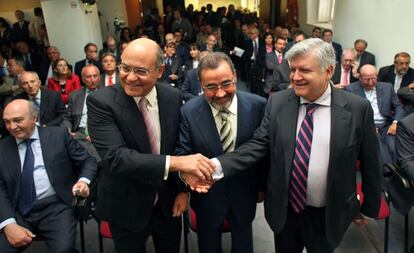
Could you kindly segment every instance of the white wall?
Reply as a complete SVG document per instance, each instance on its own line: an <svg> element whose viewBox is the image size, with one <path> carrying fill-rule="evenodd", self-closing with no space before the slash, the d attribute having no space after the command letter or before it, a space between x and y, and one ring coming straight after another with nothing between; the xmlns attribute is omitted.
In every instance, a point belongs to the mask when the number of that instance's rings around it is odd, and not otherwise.
<svg viewBox="0 0 414 253"><path fill-rule="evenodd" d="M115 35L118 40L119 38L119 32L116 34L115 33L114 25L113 24L115 17L126 22L125 26L128 26L128 21L125 2L124 0L97 0L97 6L98 10L101 14L99 18L101 27L102 36L103 40L109 35Z"/></svg>
<svg viewBox="0 0 414 253"><path fill-rule="evenodd" d="M359 38L364 38L368 43L368 50L376 55L377 67L393 64L394 55L398 52L406 50L414 59L414 34L412 30L414 23L413 15L414 5L414 0L343 0L341 1L336 1L334 22L333 26L334 36L334 40L340 42L344 48L352 47L355 40Z"/></svg>
<svg viewBox="0 0 414 253"><path fill-rule="evenodd" d="M46 26L48 32L50 44L59 48L61 52L61 56L66 59L72 64L79 60L84 59L85 55L83 49L84 45L91 41L98 46L98 51L102 46L102 41L100 25L97 12L96 5L92 6L92 13L85 14L85 10L82 3L78 0L43 0L41 3L43 10Z"/></svg>

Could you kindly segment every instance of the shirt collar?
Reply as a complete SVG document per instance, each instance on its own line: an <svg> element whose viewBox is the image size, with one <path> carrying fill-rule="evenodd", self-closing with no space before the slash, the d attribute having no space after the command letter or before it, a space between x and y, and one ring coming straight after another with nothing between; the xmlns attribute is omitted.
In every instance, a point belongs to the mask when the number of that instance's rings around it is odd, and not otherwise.
<svg viewBox="0 0 414 253"><path fill-rule="evenodd" d="M157 98L157 91L155 85L150 92L145 96L147 98L148 102L148 106L154 106ZM134 99L136 102L138 104L142 97L134 97Z"/></svg>
<svg viewBox="0 0 414 253"><path fill-rule="evenodd" d="M237 93L233 98L231 103L229 107L226 109L233 115L237 115ZM214 107L209 103L210 106L214 116L216 116L218 115L220 111Z"/></svg>
<svg viewBox="0 0 414 253"><path fill-rule="evenodd" d="M38 128L37 125L34 129L34 131L30 137L28 138L31 139L38 140L40 139L39 136ZM16 141L17 145L21 145L19 144L21 143L26 140L24 139L17 139L16 137Z"/></svg>
<svg viewBox="0 0 414 253"><path fill-rule="evenodd" d="M303 104L315 103L316 104L329 107L331 106L331 97L332 89L330 84L328 84L328 86L324 93L317 99L313 102L311 102L302 97L300 97L300 103Z"/></svg>
<svg viewBox="0 0 414 253"><path fill-rule="evenodd" d="M41 89L39 89L38 94L37 92L36 96L30 96L31 100L32 99L36 98L39 102L41 98Z"/></svg>

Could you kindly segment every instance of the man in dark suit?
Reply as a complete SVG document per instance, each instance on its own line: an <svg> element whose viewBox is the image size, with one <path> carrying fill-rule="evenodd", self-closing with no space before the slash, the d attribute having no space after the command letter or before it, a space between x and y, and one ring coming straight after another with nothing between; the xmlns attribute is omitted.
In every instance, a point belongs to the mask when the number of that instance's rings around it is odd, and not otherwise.
<svg viewBox="0 0 414 253"><path fill-rule="evenodd" d="M257 28L250 28L249 34L250 40L245 43L244 48L244 52L242 56L245 66L245 70L247 74L247 81L249 85L250 91L255 94L263 95L263 85L265 66L264 64L266 51L264 43L259 37L259 32Z"/></svg>
<svg viewBox="0 0 414 253"><path fill-rule="evenodd" d="M264 90L265 93L269 95L274 92L280 91L288 88L290 84L290 69L288 61L284 58L281 64L274 65L273 72L271 78L267 79L265 83Z"/></svg>
<svg viewBox="0 0 414 253"><path fill-rule="evenodd" d="M121 52L120 51L116 38L112 36L108 36L105 43L105 47L99 51L99 58L102 62L103 60L103 55L107 53L109 53L115 56L116 62L117 65L120 61Z"/></svg>
<svg viewBox="0 0 414 253"><path fill-rule="evenodd" d="M82 82L86 86L73 92L69 96L69 101L61 126L66 128L74 139L78 141L89 153L91 155L96 158L99 163L101 159L95 148L91 143L91 140L87 128L87 112L86 99L88 95L100 88L100 75L99 70L96 66L92 65L86 65L82 70Z"/></svg>
<svg viewBox="0 0 414 253"><path fill-rule="evenodd" d="M114 55L110 53L104 53L101 58L102 64L103 72L100 77L100 81L99 86L101 87L112 86L116 84L119 84L119 74L117 70L117 63L116 59Z"/></svg>
<svg viewBox="0 0 414 253"><path fill-rule="evenodd" d="M285 51L286 41L284 38L278 37L273 41L274 47L274 51L265 54L265 64L266 68L265 77L265 83L269 82L272 78L274 66L282 64L284 53Z"/></svg>
<svg viewBox="0 0 414 253"><path fill-rule="evenodd" d="M13 40L16 41L24 41L29 42L30 40L29 26L30 22L25 20L25 16L24 12L20 10L16 10L15 12L15 16L17 20L17 22L13 24Z"/></svg>
<svg viewBox="0 0 414 253"><path fill-rule="evenodd" d="M375 59L375 55L365 50L367 49L368 43L363 39L357 39L354 43L354 49L355 49L357 53L357 57L356 61L358 64L358 71L363 65L367 64L374 65L374 67L376 62Z"/></svg>
<svg viewBox="0 0 414 253"><path fill-rule="evenodd" d="M204 95L191 100L182 107L179 139L176 153L181 155L199 153L211 158L232 150L251 138L255 129L259 126L264 112L266 102L264 98L244 92L236 92L237 76L230 58L221 52L207 55L201 59L198 67L200 71L199 77L203 87ZM216 183L208 194L191 193L191 206L197 214L197 230L199 253L214 253L222 252L221 245L221 228L225 219L229 219L232 235L232 252L244 253L253 253L252 224L255 215L258 186L256 182L257 173L263 168L251 168L230 179L226 179ZM230 132L225 132L229 123ZM225 120L221 115L226 113ZM226 139L227 133L229 138L227 143Z"/></svg>
<svg viewBox="0 0 414 253"><path fill-rule="evenodd" d="M367 64L360 68L360 80L350 85L345 89L369 101L374 112L373 118L376 126L380 143L380 148L382 160L383 163L395 162L395 136L397 128L397 122L405 116L404 110L399 100L390 83L381 82L377 82L377 71L375 67Z"/></svg>
<svg viewBox="0 0 414 253"><path fill-rule="evenodd" d="M410 113L414 112L414 82L412 83L411 83L407 86L400 88L397 93L398 96L402 102L405 110L406 112L406 114L412 114Z"/></svg>
<svg viewBox="0 0 414 253"><path fill-rule="evenodd" d="M331 44L335 51L336 58L336 62L340 62L341 57L342 53L342 46L338 43L332 41L333 33L334 32L330 29L324 29L324 31L322 33L322 40L323 40L328 43Z"/></svg>
<svg viewBox="0 0 414 253"><path fill-rule="evenodd" d="M42 57L38 53L32 52L31 51L27 42L25 41L20 41L16 43L16 48L18 52L17 58L18 57L19 57L24 61L25 65L25 69L28 71L34 71L38 73L44 73L46 68Z"/></svg>
<svg viewBox="0 0 414 253"><path fill-rule="evenodd" d="M168 155L173 153L179 129L179 118L182 99L180 91L169 86L157 82L164 72L163 52L154 41L147 39L138 39L129 43L121 55L120 74L120 85L101 89L89 95L87 100L88 112L88 127L92 142L103 160L102 176L98 198L97 214L99 218L108 221L113 236L116 252L145 252L145 241L151 233L157 252L179 252L181 230L180 215L187 209L188 195L181 190L174 172L179 170L193 173L202 178L209 177L214 168L208 159L201 155L178 157Z"/></svg>
<svg viewBox="0 0 414 253"><path fill-rule="evenodd" d="M97 66L100 71L102 70L102 66L98 55L97 46L93 43L88 43L84 46L84 50L86 57L84 60L81 60L75 63L75 74L79 76L81 76L81 72L84 66L87 65L92 65L90 64Z"/></svg>
<svg viewBox="0 0 414 253"><path fill-rule="evenodd" d="M49 252L74 252L77 222L74 211L71 207L72 196L76 194L86 198L89 194L89 184L94 180L97 170L96 160L87 153L76 141L71 138L66 130L62 128L44 128L36 126L37 111L29 101L19 99L13 101L6 106L3 116L6 126L11 135L0 141L0 147L2 151L0 155L0 200L2 204L0 208L0 228L2 232L0 239L0 252L21 252L28 247L36 236L41 236L46 240ZM79 168L79 172L74 169Z"/></svg>
<svg viewBox="0 0 414 253"><path fill-rule="evenodd" d="M164 82L174 87L180 88L181 86L183 71L182 67L183 63L182 58L179 57L176 53L176 44L173 42L169 42L164 48L165 66L165 70L162 75L160 79L161 82Z"/></svg>
<svg viewBox="0 0 414 253"><path fill-rule="evenodd" d="M38 122L41 126L59 126L62 121L65 110L65 106L60 98L59 93L49 90L45 87L41 87L41 82L36 72L23 72L19 77L20 86L24 92L20 94L15 96L14 99L25 99L30 101L34 104L36 109L39 111Z"/></svg>
<svg viewBox="0 0 414 253"><path fill-rule="evenodd" d="M359 73L357 72L358 68L356 64L356 59L357 53L354 49L350 48L348 48L343 51L341 58L341 62L336 64L335 70L331 80L334 84L334 87L342 89L349 85L349 84L358 80Z"/></svg>
<svg viewBox="0 0 414 253"><path fill-rule="evenodd" d="M233 152L217 157L217 170L213 178L230 177L248 169L270 152L271 163L267 181L267 195L265 199L265 216L271 228L275 233L276 252L300 253L305 246L308 252L332 252L340 243L352 219L359 225L367 224L371 220L365 216L373 218L377 216L380 204L381 188L381 177L376 135L372 108L367 101L339 89L332 88L329 81L334 70L335 62L335 55L333 47L319 39L311 38L294 45L285 56L290 61L292 88L275 93L270 96L262 123L255 132L253 138L239 147ZM361 207L357 197L355 164L358 158L361 162L361 176L363 185L364 201ZM207 187L184 173L182 177L200 191L205 191Z"/></svg>
<svg viewBox="0 0 414 253"><path fill-rule="evenodd" d="M404 87L413 82L414 82L414 69L410 68L410 55L405 52L399 52L394 57L394 64L380 68L378 75L378 81L387 82L393 84L394 90L396 93L402 87Z"/></svg>
<svg viewBox="0 0 414 253"><path fill-rule="evenodd" d="M185 79L181 88L183 96L183 99L186 101L203 93L198 77L197 69L190 69L187 73Z"/></svg>

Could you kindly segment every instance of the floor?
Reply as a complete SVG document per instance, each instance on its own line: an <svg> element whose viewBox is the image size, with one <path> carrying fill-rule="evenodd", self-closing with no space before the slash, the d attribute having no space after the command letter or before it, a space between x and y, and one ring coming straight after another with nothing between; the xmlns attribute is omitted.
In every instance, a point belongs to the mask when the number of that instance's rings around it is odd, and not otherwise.
<svg viewBox="0 0 414 253"><path fill-rule="evenodd" d="M374 221L366 227L361 228L351 224L340 247L336 249L335 253L353 253L357 252L370 253L376 253L383 252L384 221ZM266 222L263 215L263 205L258 203L256 217L253 224L254 242L254 253L269 253L274 252L273 234ZM403 216L392 209L392 214L390 218L390 224L389 253L398 253L403 252ZM90 221L86 226L86 253L99 253L97 231L97 225L95 221ZM198 253L197 246L196 234L191 231L188 236L190 253ZM44 242L35 242L26 252L30 253L46 252ZM230 253L231 241L229 234L223 234L223 253ZM113 248L112 240L108 239L104 239L104 253L111 253L116 251ZM147 244L147 253L154 253L151 240L150 239ZM410 213L411 220L414 220L414 212ZM412 222L409 227L413 227ZM413 241L413 235L410 240ZM184 252L184 247L181 251Z"/></svg>

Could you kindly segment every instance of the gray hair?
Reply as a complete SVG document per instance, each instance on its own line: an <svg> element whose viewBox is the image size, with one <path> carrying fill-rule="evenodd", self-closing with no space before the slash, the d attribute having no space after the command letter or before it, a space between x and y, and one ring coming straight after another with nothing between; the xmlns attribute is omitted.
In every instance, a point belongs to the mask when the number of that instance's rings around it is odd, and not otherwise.
<svg viewBox="0 0 414 253"><path fill-rule="evenodd" d="M335 52L332 45L318 38L311 38L303 40L299 43L295 44L286 54L286 59L290 62L294 59L301 56L311 53L313 53L319 63L321 72L325 71L329 66L333 66L333 72L335 67L336 61L335 56Z"/></svg>
<svg viewBox="0 0 414 253"><path fill-rule="evenodd" d="M343 58L346 53L351 53L353 56L355 60L357 56L357 51L353 48L347 48L343 50L341 57Z"/></svg>
<svg viewBox="0 0 414 253"><path fill-rule="evenodd" d="M37 72L33 71L25 71L21 73L18 78L19 83L20 85L22 81L21 80L22 76L28 74L32 74L35 78L36 80L40 80L39 75L38 76Z"/></svg>
<svg viewBox="0 0 414 253"><path fill-rule="evenodd" d="M233 74L235 71L235 69L233 64L229 56L224 53L220 52L215 52L213 53L207 53L204 57L200 57L200 61L197 70L199 80L201 80L201 73L203 70L216 69L217 69L222 62L223 62L227 63L230 67Z"/></svg>

